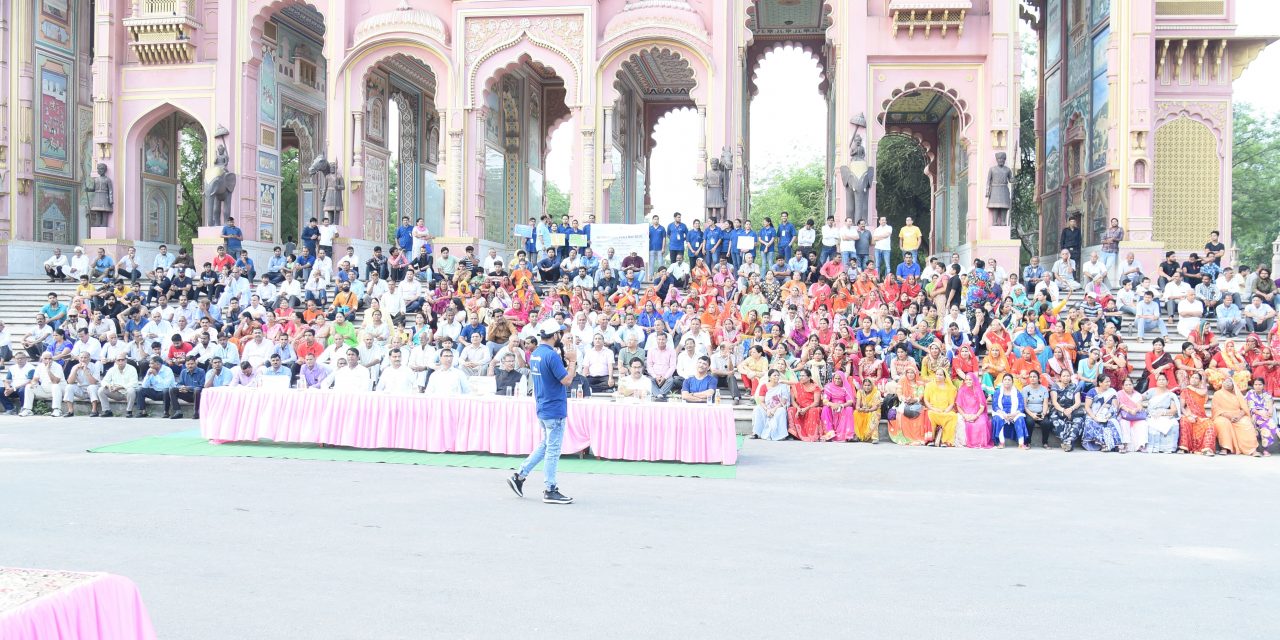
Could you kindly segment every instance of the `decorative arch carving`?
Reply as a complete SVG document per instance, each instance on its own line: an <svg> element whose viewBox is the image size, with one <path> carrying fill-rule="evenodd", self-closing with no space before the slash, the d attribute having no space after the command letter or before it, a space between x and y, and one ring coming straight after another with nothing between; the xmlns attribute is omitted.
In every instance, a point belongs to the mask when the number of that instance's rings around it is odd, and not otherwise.
<svg viewBox="0 0 1280 640"><path fill-rule="evenodd" d="M398 169L400 173L398 202L399 216L409 216L411 220L418 217L416 209L417 198L416 183L418 156L416 145L417 135L415 120L417 109L417 101L401 92L393 90L388 98L397 105L400 121L399 125L400 141ZM406 173L410 176L407 180Z"/></svg>
<svg viewBox="0 0 1280 640"><path fill-rule="evenodd" d="M273 0L260 7L250 24L249 52L249 58L246 63L256 67L261 61L262 53L261 48L264 26L270 19L280 11L290 6L299 5L309 6L317 11L324 19L327 25L329 16L321 3L304 0Z"/></svg>
<svg viewBox="0 0 1280 640"><path fill-rule="evenodd" d="M908 139L918 145L925 157L926 161L924 172L930 182L931 190L936 188L936 172L937 166L936 162L937 152L933 143L923 133L908 127L892 126L887 128L881 140L888 137L899 137Z"/></svg>
<svg viewBox="0 0 1280 640"><path fill-rule="evenodd" d="M1204 125L1213 133L1217 141L1217 153L1220 158L1225 156L1226 148L1225 144L1229 137L1225 135L1224 125L1232 118L1228 103L1220 101L1158 101L1156 105L1156 116L1153 125L1153 131L1174 120L1185 117Z"/></svg>
<svg viewBox="0 0 1280 640"><path fill-rule="evenodd" d="M882 101L875 120L884 126L886 122L886 117L894 102L902 95L910 92L927 90L937 92L950 102L960 117L961 130L966 130L972 121L972 116L967 110L968 103L957 90L949 88L942 82L925 81L909 82L889 93L889 97Z"/></svg>
<svg viewBox="0 0 1280 640"><path fill-rule="evenodd" d="M576 106L581 103L580 87L582 76L583 29L582 16L558 16L499 18L467 18L466 23L466 41L465 64L468 71L468 106L473 107L483 103L484 92L490 90L500 76L526 57L556 70L566 84L566 102Z"/></svg>
<svg viewBox="0 0 1280 640"><path fill-rule="evenodd" d="M1215 148L1221 148L1221 138L1204 119L1186 115L1177 115L1164 121L1155 131L1155 150L1152 229L1156 240L1162 241L1172 250L1195 250L1211 230L1218 229L1223 208L1224 159L1220 153L1213 159Z"/></svg>
<svg viewBox="0 0 1280 640"><path fill-rule="evenodd" d="M751 25L755 19L758 5L761 0L747 0L740 17L745 34L745 42L749 47L754 41L755 35ZM829 41L833 40L834 18L834 0L823 0L822 4L823 8L823 21L826 26L824 33L825 39Z"/></svg>

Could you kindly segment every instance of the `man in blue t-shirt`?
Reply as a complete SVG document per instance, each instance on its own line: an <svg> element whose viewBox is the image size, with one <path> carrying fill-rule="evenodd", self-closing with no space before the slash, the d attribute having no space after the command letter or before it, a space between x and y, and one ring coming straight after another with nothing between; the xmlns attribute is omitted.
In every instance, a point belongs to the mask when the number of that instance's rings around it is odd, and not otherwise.
<svg viewBox="0 0 1280 640"><path fill-rule="evenodd" d="M785 211L780 216L781 220L778 227L777 250L784 258L785 261L790 261L793 255L793 244L797 236L797 230L794 224L790 222L789 213Z"/></svg>
<svg viewBox="0 0 1280 640"><path fill-rule="evenodd" d="M523 497L523 485L530 472L545 460L545 488L542 502L550 504L570 504L573 500L559 492L556 482L556 470L561 450L567 412L567 386L574 380L576 368L576 348L566 348L564 360L556 348L564 328L556 320L548 319L539 324L536 330L540 338L540 344L529 357L530 374L532 378L537 417L543 432L543 440L528 457L522 467L507 480L508 485L518 496Z"/></svg>
<svg viewBox="0 0 1280 640"><path fill-rule="evenodd" d="M242 245L243 235L242 231L236 226L235 219L229 217L227 224L221 229L221 236L224 240L228 254L234 257L240 255Z"/></svg>
<svg viewBox="0 0 1280 640"><path fill-rule="evenodd" d="M651 221L651 225L648 229L648 260L647 264L651 272L656 272L657 267L662 264L664 248L667 238L667 229L660 224L660 220L658 216L654 215Z"/></svg>
<svg viewBox="0 0 1280 640"><path fill-rule="evenodd" d="M413 226L408 216L402 216L401 224L396 230L396 241L398 246L405 255L406 258L412 258L413 234Z"/></svg>
<svg viewBox="0 0 1280 640"><path fill-rule="evenodd" d="M684 254L686 241L688 234L688 227L681 221L681 212L674 212L674 221L667 227L668 249L670 256L670 262L673 264L678 261L679 257Z"/></svg>
<svg viewBox="0 0 1280 640"><path fill-rule="evenodd" d="M712 362L708 356L702 356L698 358L696 367L697 377L685 378L682 385L681 394L682 400L687 403L711 403L715 401L718 379L709 373Z"/></svg>
<svg viewBox="0 0 1280 640"><path fill-rule="evenodd" d="M896 268L896 275L901 279L905 279L909 276L914 276L919 278L921 274L921 269L919 265L914 262L912 254L908 253L904 253L903 257L905 261Z"/></svg>

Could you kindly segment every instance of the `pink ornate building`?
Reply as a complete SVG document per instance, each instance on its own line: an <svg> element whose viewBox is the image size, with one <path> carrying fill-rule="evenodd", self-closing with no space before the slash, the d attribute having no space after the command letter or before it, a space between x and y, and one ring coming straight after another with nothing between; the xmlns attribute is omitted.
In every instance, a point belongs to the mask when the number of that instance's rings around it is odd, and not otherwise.
<svg viewBox="0 0 1280 640"><path fill-rule="evenodd" d="M862 136L871 162L884 135L907 135L925 148L933 191L933 247L1017 261L1017 242L988 216L982 189L996 151L1017 155L1022 24L1041 33L1042 98L1038 116L1046 251L1065 215L1079 212L1092 235L1107 217L1119 217L1132 231L1130 245L1150 256L1165 247L1191 249L1210 228L1229 229L1231 82L1270 40L1235 37L1233 0L1153 0L1112 3L1105 0L391 0L0 0L0 273L33 273L52 246L88 245L118 254L133 245L145 261L161 243L176 241L182 190L184 140L204 139L210 167L221 144L238 179L230 204L252 252L259 255L299 229L281 216L283 199L296 197L301 222L321 211L321 185L305 172L317 156L331 160L345 180L342 238L367 254L401 215L423 218L445 244L509 244L513 227L543 210L549 133L567 121L572 128L572 213L583 221L636 221L648 212L650 135L659 118L674 109L691 108L701 123L697 157L689 159L688 178L701 181L711 158L730 157L729 212L742 212L752 158L747 113L758 60L776 46L799 45L819 59L829 111L828 171L834 177L848 164L851 138ZM90 228L85 183L98 162L114 182L114 212L103 226ZM282 194L281 158L295 153L304 173L295 192ZM843 212L844 190L832 185L828 208ZM396 211L387 198L392 178L399 184ZM215 240L195 239L198 258Z"/></svg>

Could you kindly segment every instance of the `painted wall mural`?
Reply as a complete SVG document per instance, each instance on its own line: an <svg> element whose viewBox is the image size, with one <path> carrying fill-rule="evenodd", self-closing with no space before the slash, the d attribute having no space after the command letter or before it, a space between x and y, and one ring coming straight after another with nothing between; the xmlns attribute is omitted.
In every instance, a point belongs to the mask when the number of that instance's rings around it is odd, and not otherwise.
<svg viewBox="0 0 1280 640"><path fill-rule="evenodd" d="M76 240L74 218L74 201L71 187L41 182L37 182L35 188L36 241L63 244L73 244Z"/></svg>
<svg viewBox="0 0 1280 640"><path fill-rule="evenodd" d="M1092 0L1092 12L1091 10L1092 23L1095 25L1109 19L1111 0Z"/></svg>
<svg viewBox="0 0 1280 640"><path fill-rule="evenodd" d="M93 111L91 107L85 106L79 106L77 110L78 155L78 170L77 181L83 183L94 175L93 140L92 130L93 118ZM88 220L89 194L81 188L78 192L78 220Z"/></svg>
<svg viewBox="0 0 1280 640"><path fill-rule="evenodd" d="M367 159L366 169L365 204L367 208L385 212L388 202L388 186L387 182L388 168L387 159L380 155L370 154Z"/></svg>
<svg viewBox="0 0 1280 640"><path fill-rule="evenodd" d="M1059 72L1055 71L1046 77L1045 90L1046 125L1044 150L1045 156L1045 191L1052 191L1060 186L1062 177L1062 160L1061 145L1062 141L1061 122L1061 89Z"/></svg>
<svg viewBox="0 0 1280 640"><path fill-rule="evenodd" d="M260 150L257 155L258 172L264 174L275 176L280 175L280 160L278 155Z"/></svg>
<svg viewBox="0 0 1280 640"><path fill-rule="evenodd" d="M37 53L36 58L40 91L38 112L39 142L35 170L71 178L72 170L70 150L71 140L71 105L73 101L69 79L74 68L72 62Z"/></svg>
<svg viewBox="0 0 1280 640"><path fill-rule="evenodd" d="M1107 163L1108 151L1109 108L1109 83L1107 72L1106 48L1109 40L1109 29L1105 29L1094 38L1093 51L1093 75L1091 89L1091 114L1089 130L1089 171L1103 168Z"/></svg>
<svg viewBox="0 0 1280 640"><path fill-rule="evenodd" d="M166 117L155 125L145 136L143 154L143 171L148 174L167 177L171 175L171 164L174 138L172 117Z"/></svg>
<svg viewBox="0 0 1280 640"><path fill-rule="evenodd" d="M259 238L265 242L274 242L275 221L277 216L279 187L275 181L262 180L258 184L258 206Z"/></svg>
<svg viewBox="0 0 1280 640"><path fill-rule="evenodd" d="M1074 96L1081 92L1086 91L1089 83L1091 66L1090 55L1090 39L1084 36L1080 36L1072 41L1068 55L1067 65L1068 77L1068 96Z"/></svg>
<svg viewBox="0 0 1280 640"><path fill-rule="evenodd" d="M143 178L143 222L142 236L144 240L152 242L168 242L172 240L170 236L170 227L176 223L176 202L175 185L168 182Z"/></svg>
<svg viewBox="0 0 1280 640"><path fill-rule="evenodd" d="M60 51L68 55L75 55L74 43L73 14L74 9L71 5L71 0L38 0L37 5L35 38L37 45Z"/></svg>
<svg viewBox="0 0 1280 640"><path fill-rule="evenodd" d="M1107 228L1110 209L1110 179L1108 175L1102 174L1089 179L1086 192L1087 206L1087 216L1085 224L1086 245L1100 244L1102 235Z"/></svg>
<svg viewBox="0 0 1280 640"><path fill-rule="evenodd" d="M1046 67L1051 66L1061 59L1062 47L1062 0L1047 0L1045 20L1046 36Z"/></svg>
<svg viewBox="0 0 1280 640"><path fill-rule="evenodd" d="M276 68L276 60L274 51L264 49L260 66L259 85L259 118L263 123L276 124L278 116L278 98Z"/></svg>

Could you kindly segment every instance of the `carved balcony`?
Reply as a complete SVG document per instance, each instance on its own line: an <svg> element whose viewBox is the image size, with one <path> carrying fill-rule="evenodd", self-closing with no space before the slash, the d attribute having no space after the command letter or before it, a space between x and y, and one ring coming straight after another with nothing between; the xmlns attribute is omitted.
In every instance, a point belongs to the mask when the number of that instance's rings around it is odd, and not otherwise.
<svg viewBox="0 0 1280 640"><path fill-rule="evenodd" d="M888 10L892 18L893 36L897 36L904 31L908 38L914 37L917 31L922 32L927 39L935 30L944 38L950 33L954 32L958 38L963 31L965 19L972 6L971 0L890 0Z"/></svg>
<svg viewBox="0 0 1280 640"><path fill-rule="evenodd" d="M128 46L144 65L191 63L195 57L195 34L202 26L193 16L194 4L193 0L135 0L132 6L132 15L122 21L129 34Z"/></svg>

